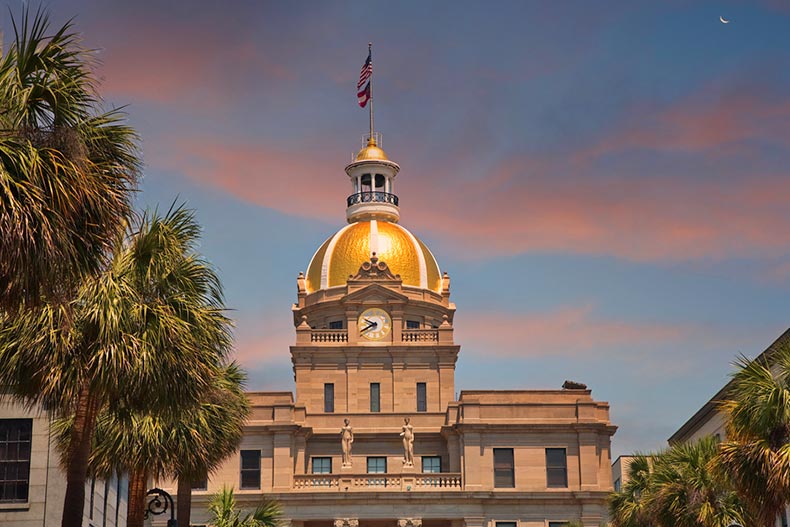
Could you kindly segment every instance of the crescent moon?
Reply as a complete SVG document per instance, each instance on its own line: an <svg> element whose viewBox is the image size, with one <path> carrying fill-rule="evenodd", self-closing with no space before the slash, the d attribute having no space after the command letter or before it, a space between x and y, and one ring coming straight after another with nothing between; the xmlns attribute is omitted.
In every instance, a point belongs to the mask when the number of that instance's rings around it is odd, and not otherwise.
<svg viewBox="0 0 790 527"><path fill-rule="evenodd" d="M726 24L730 23L730 21L726 19L722 16L720 16L720 19L721 23Z"/></svg>

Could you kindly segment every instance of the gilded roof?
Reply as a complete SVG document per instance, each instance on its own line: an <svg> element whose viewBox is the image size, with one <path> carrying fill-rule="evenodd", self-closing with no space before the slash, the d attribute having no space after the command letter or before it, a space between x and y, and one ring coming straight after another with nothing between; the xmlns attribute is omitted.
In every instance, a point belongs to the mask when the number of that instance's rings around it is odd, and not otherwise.
<svg viewBox="0 0 790 527"><path fill-rule="evenodd" d="M322 244L311 260L306 275L306 287L308 294L320 289L345 285L350 275L356 274L361 264L369 260L374 251L381 262L387 263L391 271L401 277L405 285L441 292L441 276L437 262L427 247L406 229L398 224L380 220L369 220L352 223L341 229Z"/></svg>

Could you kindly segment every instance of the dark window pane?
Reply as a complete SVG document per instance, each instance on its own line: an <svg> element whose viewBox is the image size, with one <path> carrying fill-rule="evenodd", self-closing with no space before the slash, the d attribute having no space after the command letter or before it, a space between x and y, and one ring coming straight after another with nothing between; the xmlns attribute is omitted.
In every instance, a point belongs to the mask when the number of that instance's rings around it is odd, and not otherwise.
<svg viewBox="0 0 790 527"><path fill-rule="evenodd" d="M386 457L367 457L367 473L386 473Z"/></svg>
<svg viewBox="0 0 790 527"><path fill-rule="evenodd" d="M370 383L370 412L380 412L380 383Z"/></svg>
<svg viewBox="0 0 790 527"><path fill-rule="evenodd" d="M324 412L329 413L334 413L334 384L326 383L328 384L324 384Z"/></svg>
<svg viewBox="0 0 790 527"><path fill-rule="evenodd" d="M437 456L422 456L422 471L425 473L441 473L441 457Z"/></svg>
<svg viewBox="0 0 790 527"><path fill-rule="evenodd" d="M564 488L568 486L567 481L567 472L566 449L562 448L546 448L546 455L547 479L547 486Z"/></svg>
<svg viewBox="0 0 790 527"><path fill-rule="evenodd" d="M515 488L514 467L514 458L513 449L494 449L494 486L497 488Z"/></svg>
<svg viewBox="0 0 790 527"><path fill-rule="evenodd" d="M417 412L427 412L427 394L426 383L417 383Z"/></svg>
<svg viewBox="0 0 790 527"><path fill-rule="evenodd" d="M241 478L240 487L243 489L259 489L260 487L261 474L260 469L260 450L243 450L240 452L241 458Z"/></svg>
<svg viewBox="0 0 790 527"><path fill-rule="evenodd" d="M498 522L495 522L496 527L515 527L517 526L516 522L502 522L496 521Z"/></svg>
<svg viewBox="0 0 790 527"><path fill-rule="evenodd" d="M567 527L570 523L566 521L549 521L548 523L548 527Z"/></svg>
<svg viewBox="0 0 790 527"><path fill-rule="evenodd" d="M419 321L411 320L407 320L406 323L406 329L420 329L420 323Z"/></svg>
<svg viewBox="0 0 790 527"><path fill-rule="evenodd" d="M32 419L2 419L0 423L0 502L24 502L28 499L30 464L32 429Z"/></svg>
<svg viewBox="0 0 790 527"><path fill-rule="evenodd" d="M192 482L191 487L192 490L201 491L203 491L207 490L207 477L204 477L200 479Z"/></svg>
<svg viewBox="0 0 790 527"><path fill-rule="evenodd" d="M343 329L343 322L342 320L340 321L333 321L329 322L329 329L334 329L336 330Z"/></svg>
<svg viewBox="0 0 790 527"><path fill-rule="evenodd" d="M331 474L332 470L332 459L329 457L313 457L312 460L312 473L317 474Z"/></svg>

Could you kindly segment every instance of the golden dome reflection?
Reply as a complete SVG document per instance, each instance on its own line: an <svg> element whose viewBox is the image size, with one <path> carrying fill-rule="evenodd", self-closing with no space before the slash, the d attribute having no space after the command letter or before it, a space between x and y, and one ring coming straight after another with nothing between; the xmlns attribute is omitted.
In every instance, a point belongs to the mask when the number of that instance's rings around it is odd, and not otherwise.
<svg viewBox="0 0 790 527"><path fill-rule="evenodd" d="M404 285L441 292L441 276L437 262L427 247L405 228L397 224L380 220L358 221L347 225L323 243L311 260L306 275L306 287L308 294L320 289L345 285L349 276L357 273L361 264L369 260L374 251L380 260L386 263L394 274L400 275Z"/></svg>
<svg viewBox="0 0 790 527"><path fill-rule="evenodd" d="M355 158L355 161L378 160L388 161L389 160L385 152L374 143L369 143L368 145L361 149Z"/></svg>

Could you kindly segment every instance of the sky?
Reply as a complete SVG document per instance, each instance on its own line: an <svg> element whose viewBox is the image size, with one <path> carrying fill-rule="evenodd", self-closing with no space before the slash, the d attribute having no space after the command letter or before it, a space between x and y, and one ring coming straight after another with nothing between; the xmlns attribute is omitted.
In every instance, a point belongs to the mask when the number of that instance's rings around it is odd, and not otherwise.
<svg viewBox="0 0 790 527"><path fill-rule="evenodd" d="M108 107L124 106L131 124L141 133L145 170L136 206L168 208L175 200L194 209L204 229L201 251L218 268L235 323L236 357L249 373L249 390L293 389L289 349L295 338L290 308L296 297L296 279L320 244L345 223L345 198L352 190L344 169L367 131L368 113L356 105L356 82L370 41L373 45L375 119L388 155L402 167L394 187L401 203L401 224L423 239L452 279L456 342L461 345L455 389L558 389L566 378L588 384L597 400L609 401L614 425L613 455L656 449L727 381L737 355L757 356L790 325L790 1L479 1L252 2L59 0L48 5L55 26L71 18L98 60L102 94ZM6 42L12 33L9 13L20 13L23 3L8 1L0 16Z"/></svg>

